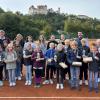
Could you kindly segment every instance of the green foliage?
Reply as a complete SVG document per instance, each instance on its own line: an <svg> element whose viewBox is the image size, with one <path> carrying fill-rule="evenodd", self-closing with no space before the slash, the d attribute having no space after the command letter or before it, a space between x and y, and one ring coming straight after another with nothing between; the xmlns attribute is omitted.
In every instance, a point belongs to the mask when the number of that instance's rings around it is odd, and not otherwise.
<svg viewBox="0 0 100 100"><path fill-rule="evenodd" d="M76 37L78 31L82 31L84 34L84 36L88 36L89 38L93 37L94 38L99 38L100 36L100 21L99 21L95 18L96 19L89 18L91 19L79 19L77 16L73 15L67 15L67 16L63 14L59 14L54 12L55 13L49 13L46 15L36 15L32 16L28 15L24 15L17 11L15 14L11 12L5 12L1 7L0 10L0 29L1 29L5 30L8 36L12 39L14 39L16 35L16 34L21 33L25 38L28 35L32 35L34 39L38 39L40 33L45 35L48 39L49 38L51 34L55 34L58 38L60 34L65 34L67 38L68 37Z"/></svg>
<svg viewBox="0 0 100 100"><path fill-rule="evenodd" d="M4 11L1 7L0 9L0 14L3 13L4 13Z"/></svg>

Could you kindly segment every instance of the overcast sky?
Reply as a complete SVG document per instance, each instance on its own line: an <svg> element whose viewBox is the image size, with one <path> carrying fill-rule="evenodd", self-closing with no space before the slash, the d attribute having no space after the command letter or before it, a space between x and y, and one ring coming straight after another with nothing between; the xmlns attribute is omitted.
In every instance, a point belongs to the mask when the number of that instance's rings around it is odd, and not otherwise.
<svg viewBox="0 0 100 100"><path fill-rule="evenodd" d="M54 8L52 9L57 10L59 6L61 8L61 12L68 13L68 14L85 15L92 17L96 17L96 18L100 19L100 11L99 13L100 7L100 0L0 0L0 7L4 9L5 11L10 10L14 12L16 11L20 11L22 13L27 14L28 12L28 8L32 5L34 5L36 7L38 5L47 5L49 9L50 8Z"/></svg>

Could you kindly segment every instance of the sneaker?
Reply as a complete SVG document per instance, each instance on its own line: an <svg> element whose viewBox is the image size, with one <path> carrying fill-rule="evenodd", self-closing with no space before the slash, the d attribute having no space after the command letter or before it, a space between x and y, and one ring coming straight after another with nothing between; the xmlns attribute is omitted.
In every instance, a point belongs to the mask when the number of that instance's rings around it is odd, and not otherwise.
<svg viewBox="0 0 100 100"><path fill-rule="evenodd" d="M19 75L18 80L21 80L21 77Z"/></svg>
<svg viewBox="0 0 100 100"><path fill-rule="evenodd" d="M40 88L41 84L40 86L40 83L35 83L37 84L33 87L38 88Z"/></svg>
<svg viewBox="0 0 100 100"><path fill-rule="evenodd" d="M98 82L100 82L100 78L98 78Z"/></svg>
<svg viewBox="0 0 100 100"><path fill-rule="evenodd" d="M34 88L40 88L40 85L35 85Z"/></svg>
<svg viewBox="0 0 100 100"><path fill-rule="evenodd" d="M82 85L82 80L80 80L79 85Z"/></svg>
<svg viewBox="0 0 100 100"><path fill-rule="evenodd" d="M38 83L37 88L40 88L40 84L39 85Z"/></svg>
<svg viewBox="0 0 100 100"><path fill-rule="evenodd" d="M8 85L11 87L14 85L11 83Z"/></svg>
<svg viewBox="0 0 100 100"><path fill-rule="evenodd" d="M51 79L49 80L50 84L53 84L53 80Z"/></svg>
<svg viewBox="0 0 100 100"><path fill-rule="evenodd" d="M54 79L56 79L56 73L54 76Z"/></svg>
<svg viewBox="0 0 100 100"><path fill-rule="evenodd" d="M16 86L16 83L14 82L13 81L12 86Z"/></svg>
<svg viewBox="0 0 100 100"><path fill-rule="evenodd" d="M60 89L64 89L64 88L63 84L60 84Z"/></svg>
<svg viewBox="0 0 100 100"><path fill-rule="evenodd" d="M28 83L29 87L30 86L32 82L30 80Z"/></svg>
<svg viewBox="0 0 100 100"><path fill-rule="evenodd" d="M85 80L85 84L87 87L88 83L88 82L89 81Z"/></svg>
<svg viewBox="0 0 100 100"><path fill-rule="evenodd" d="M34 85L34 88L37 88L38 86L39 85Z"/></svg>
<svg viewBox="0 0 100 100"><path fill-rule="evenodd" d="M49 80L45 80L43 83L45 86L45 84L49 84Z"/></svg>
<svg viewBox="0 0 100 100"><path fill-rule="evenodd" d="M28 85L28 81L27 82L26 80L25 85Z"/></svg>
<svg viewBox="0 0 100 100"><path fill-rule="evenodd" d="M60 84L57 84L56 87L56 89L59 89Z"/></svg>
<svg viewBox="0 0 100 100"><path fill-rule="evenodd" d="M68 79L69 81L69 77L68 76L65 77L67 81Z"/></svg>
<svg viewBox="0 0 100 100"><path fill-rule="evenodd" d="M34 88L38 87L36 86L38 85L34 85Z"/></svg>
<svg viewBox="0 0 100 100"><path fill-rule="evenodd" d="M0 81L0 86L3 86L3 81Z"/></svg>

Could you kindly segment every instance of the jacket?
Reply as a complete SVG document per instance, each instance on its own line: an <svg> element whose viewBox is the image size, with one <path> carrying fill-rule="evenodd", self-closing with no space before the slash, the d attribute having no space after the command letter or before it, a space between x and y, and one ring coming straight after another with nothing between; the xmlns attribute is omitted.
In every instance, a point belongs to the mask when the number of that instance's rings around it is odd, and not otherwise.
<svg viewBox="0 0 100 100"><path fill-rule="evenodd" d="M35 51L34 51L32 55L33 63L33 67L38 68L43 67L43 61L45 60L36 61L38 55L39 53L39 58L44 58L42 51L40 50L39 52Z"/></svg>
<svg viewBox="0 0 100 100"><path fill-rule="evenodd" d="M95 59L95 57L94 57L92 52L90 52L88 56L91 57L92 57L93 61L89 63L89 70L94 72L98 72L99 70L100 61L100 57L100 53L96 53L95 56L97 56L99 59L99 60Z"/></svg>
<svg viewBox="0 0 100 100"><path fill-rule="evenodd" d="M0 53L0 66L4 66L4 56L5 58L4 53L2 50Z"/></svg>
<svg viewBox="0 0 100 100"><path fill-rule="evenodd" d="M15 51L13 51L12 54L10 54L7 52L5 52L5 59L6 61L10 61L11 62L6 62L6 67L7 71L9 69L16 69L16 65L17 55Z"/></svg>
<svg viewBox="0 0 100 100"><path fill-rule="evenodd" d="M45 56L46 60L51 59L53 60L49 63L47 64L50 65L54 65L55 64L54 57L56 51L54 50L56 49L53 49L49 48L46 52Z"/></svg>
<svg viewBox="0 0 100 100"><path fill-rule="evenodd" d="M77 62L81 62L82 60L82 53L81 49L76 49L75 53L73 49L69 49L71 50L67 53L67 60L71 67L72 65L72 63L76 61ZM76 57L79 56L81 58Z"/></svg>

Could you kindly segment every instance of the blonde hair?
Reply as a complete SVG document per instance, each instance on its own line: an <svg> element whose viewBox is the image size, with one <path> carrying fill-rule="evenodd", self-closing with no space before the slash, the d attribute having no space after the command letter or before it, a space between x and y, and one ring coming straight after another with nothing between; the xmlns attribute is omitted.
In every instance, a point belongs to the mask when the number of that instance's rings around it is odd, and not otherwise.
<svg viewBox="0 0 100 100"><path fill-rule="evenodd" d="M16 38L19 37L22 39L23 39L23 36L21 34L17 34L16 37Z"/></svg>
<svg viewBox="0 0 100 100"><path fill-rule="evenodd" d="M14 50L14 47L13 43L9 43L6 48L6 49L8 53L8 49L11 48Z"/></svg>
<svg viewBox="0 0 100 100"><path fill-rule="evenodd" d="M86 43L86 39L84 37L81 41L83 44L83 42Z"/></svg>
<svg viewBox="0 0 100 100"><path fill-rule="evenodd" d="M70 43L70 39L67 39L63 42L67 42L66 41Z"/></svg>
<svg viewBox="0 0 100 100"><path fill-rule="evenodd" d="M78 46L77 40L76 42L75 40L71 42L71 46L73 44L76 46Z"/></svg>

